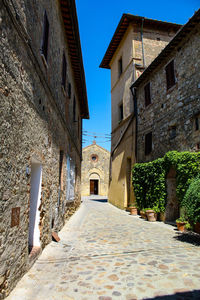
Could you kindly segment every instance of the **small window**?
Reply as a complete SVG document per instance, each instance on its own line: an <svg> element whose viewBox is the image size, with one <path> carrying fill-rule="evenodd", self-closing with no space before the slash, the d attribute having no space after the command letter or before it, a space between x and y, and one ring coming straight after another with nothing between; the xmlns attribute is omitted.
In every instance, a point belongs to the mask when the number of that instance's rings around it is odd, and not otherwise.
<svg viewBox="0 0 200 300"><path fill-rule="evenodd" d="M73 106L73 121L76 122L76 99L74 95Z"/></svg>
<svg viewBox="0 0 200 300"><path fill-rule="evenodd" d="M70 100L71 97L71 83L68 83L68 96Z"/></svg>
<svg viewBox="0 0 200 300"><path fill-rule="evenodd" d="M176 136L176 126L172 126L170 129L170 139L174 139Z"/></svg>
<svg viewBox="0 0 200 300"><path fill-rule="evenodd" d="M65 91L66 89L66 76L67 66L65 54L63 53L62 68L62 85L64 89Z"/></svg>
<svg viewBox="0 0 200 300"><path fill-rule="evenodd" d="M63 190L63 165L64 151L62 150L60 150L59 166L59 186L60 190Z"/></svg>
<svg viewBox="0 0 200 300"><path fill-rule="evenodd" d="M43 33L42 46L41 51L44 56L47 62L48 51L48 47L49 31L49 22L47 17L46 10L44 14L43 29Z"/></svg>
<svg viewBox="0 0 200 300"><path fill-rule="evenodd" d="M120 123L123 119L123 103L119 105L119 121Z"/></svg>
<svg viewBox="0 0 200 300"><path fill-rule="evenodd" d="M173 60L166 66L165 71L166 71L166 75L167 89L168 89L175 85L175 79L174 64L174 60Z"/></svg>
<svg viewBox="0 0 200 300"><path fill-rule="evenodd" d="M122 61L122 57L121 57L118 62L118 77L120 77L123 71Z"/></svg>
<svg viewBox="0 0 200 300"><path fill-rule="evenodd" d="M197 116L195 119L195 129L196 131L199 130L199 118Z"/></svg>
<svg viewBox="0 0 200 300"><path fill-rule="evenodd" d="M196 150L199 151L200 149L200 143L197 143L196 146Z"/></svg>
<svg viewBox="0 0 200 300"><path fill-rule="evenodd" d="M145 135L145 155L147 155L151 153L152 151L152 132L151 132Z"/></svg>
<svg viewBox="0 0 200 300"><path fill-rule="evenodd" d="M98 155L94 154L92 154L91 157L91 161L93 162L97 162L98 160Z"/></svg>
<svg viewBox="0 0 200 300"><path fill-rule="evenodd" d="M151 104L151 98L150 87L150 83L149 83L147 84L146 84L144 88L145 94L145 106L149 106L147 105Z"/></svg>

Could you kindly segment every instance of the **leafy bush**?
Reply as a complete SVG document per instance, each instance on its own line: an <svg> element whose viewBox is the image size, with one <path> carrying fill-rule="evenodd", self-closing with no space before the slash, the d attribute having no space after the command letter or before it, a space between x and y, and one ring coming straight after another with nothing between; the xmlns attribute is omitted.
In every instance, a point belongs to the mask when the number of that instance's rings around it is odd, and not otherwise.
<svg viewBox="0 0 200 300"><path fill-rule="evenodd" d="M190 222L197 223L195 222L200 222L200 177L196 177L198 178L193 179L187 191L183 200L182 204L185 209L185 211L186 215Z"/></svg>
<svg viewBox="0 0 200 300"><path fill-rule="evenodd" d="M160 212L164 212L167 200L166 177L171 167L176 170L176 180L177 186L176 191L180 206L182 206L182 202L186 192L193 178L195 178L200 172L200 153L169 151L171 152L166 153L164 157L147 163L135 163L132 173L132 179L137 205L140 210L146 207L151 207Z"/></svg>

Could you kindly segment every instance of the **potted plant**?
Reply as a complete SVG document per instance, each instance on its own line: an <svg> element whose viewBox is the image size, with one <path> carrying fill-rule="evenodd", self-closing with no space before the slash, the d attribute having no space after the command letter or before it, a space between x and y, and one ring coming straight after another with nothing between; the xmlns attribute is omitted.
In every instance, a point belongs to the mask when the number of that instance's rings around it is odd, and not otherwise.
<svg viewBox="0 0 200 300"><path fill-rule="evenodd" d="M145 210L143 208L141 211L140 209L140 214L141 218L146 219L147 219Z"/></svg>
<svg viewBox="0 0 200 300"><path fill-rule="evenodd" d="M130 214L133 215L137 215L137 208L135 204L133 203L129 205Z"/></svg>
<svg viewBox="0 0 200 300"><path fill-rule="evenodd" d="M177 228L179 231L184 232L186 230L185 225L189 223L188 222L185 218L186 217L181 216L183 217L180 217L180 218L176 220Z"/></svg>
<svg viewBox="0 0 200 300"><path fill-rule="evenodd" d="M151 209L146 209L146 213L148 221L153 222L155 222L157 219L157 214L154 209L153 209L149 208Z"/></svg>

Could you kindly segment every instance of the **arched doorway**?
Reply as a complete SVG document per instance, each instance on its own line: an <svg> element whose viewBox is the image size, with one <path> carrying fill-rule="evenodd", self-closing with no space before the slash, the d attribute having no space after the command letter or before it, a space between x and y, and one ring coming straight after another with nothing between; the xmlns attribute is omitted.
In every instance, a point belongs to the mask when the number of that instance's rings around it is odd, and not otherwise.
<svg viewBox="0 0 200 300"><path fill-rule="evenodd" d="M96 173L92 173L89 178L90 195L99 195L100 187L100 176Z"/></svg>

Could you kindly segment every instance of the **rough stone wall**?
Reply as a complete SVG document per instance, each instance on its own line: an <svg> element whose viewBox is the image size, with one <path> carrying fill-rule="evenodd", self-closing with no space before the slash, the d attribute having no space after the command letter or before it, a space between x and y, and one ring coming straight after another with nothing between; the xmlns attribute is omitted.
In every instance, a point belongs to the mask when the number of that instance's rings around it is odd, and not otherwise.
<svg viewBox="0 0 200 300"><path fill-rule="evenodd" d="M2 1L0 5L0 30L1 40L0 65L0 94L1 128L0 132L1 146L0 158L1 162L0 179L0 299L6 296L29 267L31 262L28 246L29 226L29 213L31 182L31 176L29 172L33 158L38 160L42 166L42 184L40 212L40 235L41 249L51 241L51 230L59 231L66 220L80 204L80 180L81 174L80 163L80 139L77 134L78 130L72 126L71 130L65 118L65 108L66 96L61 89L61 69L63 48L67 54L66 42L59 15L58 5L57 1L41 1L37 4L33 1L13 1L14 5L18 5L17 9L19 21L15 20L18 25L14 26L11 18L16 19L16 13L9 0L11 8L11 16ZM41 37L44 8L46 9L50 23L50 32L48 68L45 67L40 55ZM71 157L75 164L76 168L75 198L73 202L66 202L66 156ZM64 150L63 169L63 189L58 207L59 177L59 162L60 150ZM68 67L68 75L72 84L72 95L76 93L69 59L67 55ZM20 211L15 226L12 227L12 209L20 207ZM27 37L26 33L32 37L26 42L23 36ZM72 105L69 110L72 116Z"/></svg>
<svg viewBox="0 0 200 300"><path fill-rule="evenodd" d="M109 175L110 153L110 152L103 148L95 144L83 148L83 158L81 170L82 170L81 176L82 180L81 185L81 195L84 196L90 195L90 176L93 174L98 174L100 180L99 181L99 195L106 196L107 196L108 192ZM98 160L94 161L92 159L92 155L96 155Z"/></svg>
<svg viewBox="0 0 200 300"><path fill-rule="evenodd" d="M139 115L138 118L138 162L149 161L163 156L166 152L171 150L186 151L186 150L193 151L197 150L197 144L200 143L200 131L195 129L195 118L198 117L200 123L200 75L199 71L200 65L200 41L199 37L200 33L200 26L198 25L194 31L184 39L164 62L149 76L147 80L138 87L137 91ZM166 81L165 67L173 58L174 60L176 82L174 86L167 90ZM145 156L145 134L152 131L152 137L153 147L152 151L149 155ZM144 89L144 85L150 81L151 89L151 95L152 103L145 108ZM175 132L171 131L175 128Z"/></svg>

